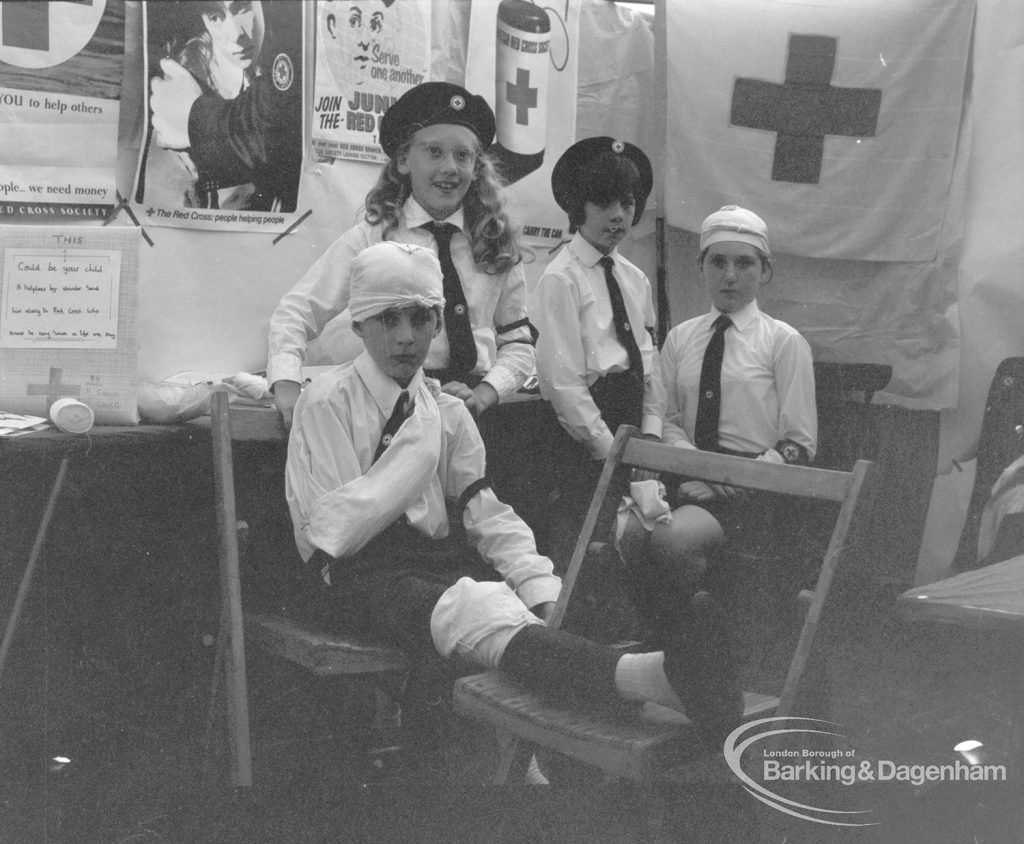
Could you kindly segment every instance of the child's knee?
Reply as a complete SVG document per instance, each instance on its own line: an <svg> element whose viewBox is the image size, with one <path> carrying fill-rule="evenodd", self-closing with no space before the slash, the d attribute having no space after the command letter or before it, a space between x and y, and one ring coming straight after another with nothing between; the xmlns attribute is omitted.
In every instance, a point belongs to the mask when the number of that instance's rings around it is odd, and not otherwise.
<svg viewBox="0 0 1024 844"><path fill-rule="evenodd" d="M457 654L472 657L484 664L496 664L505 640L526 625L543 623L527 609L509 586L502 582L478 582L464 576L445 591L435 606L430 619L431 633L435 647L442 656L448 657ZM483 647L484 652L475 653Z"/></svg>

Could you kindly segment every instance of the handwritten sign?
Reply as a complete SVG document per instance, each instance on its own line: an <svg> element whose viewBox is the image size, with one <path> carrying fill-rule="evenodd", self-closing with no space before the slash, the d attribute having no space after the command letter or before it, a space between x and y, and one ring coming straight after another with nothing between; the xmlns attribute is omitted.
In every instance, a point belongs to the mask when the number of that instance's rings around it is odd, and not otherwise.
<svg viewBox="0 0 1024 844"><path fill-rule="evenodd" d="M118 337L117 329L120 273L120 252L87 249L45 248L26 249L8 248L4 254L3 310L0 316L0 347L66 349L75 348L116 349Z"/></svg>
<svg viewBox="0 0 1024 844"><path fill-rule="evenodd" d="M136 388L138 335L137 312L140 233L137 228L105 227L0 226L0 411L47 417L54 402L71 396L93 410L96 425L129 425L138 423Z"/></svg>

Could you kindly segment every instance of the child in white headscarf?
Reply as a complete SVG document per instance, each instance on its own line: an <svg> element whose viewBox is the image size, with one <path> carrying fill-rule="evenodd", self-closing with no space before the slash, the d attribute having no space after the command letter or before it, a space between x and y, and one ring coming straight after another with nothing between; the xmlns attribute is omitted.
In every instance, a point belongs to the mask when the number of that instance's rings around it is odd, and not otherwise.
<svg viewBox="0 0 1024 844"><path fill-rule="evenodd" d="M352 261L350 302L354 328L366 347L358 358L314 379L298 400L289 445L286 484L297 544L330 614L357 633L395 644L422 661L457 655L486 667L501 667L534 690L576 705L597 700L653 701L680 711L718 740L738 724L743 699L729 660L728 635L717 607L703 594L694 600L687 625L661 651L630 655L546 626L562 585L548 558L538 554L530 528L491 491L486 478L484 447L466 403L441 391L437 382L423 377L422 364L439 327L443 296L440 264L431 249L385 241L363 251ZM458 535L450 531L450 516L462 525ZM484 562L495 578L487 581Z"/></svg>

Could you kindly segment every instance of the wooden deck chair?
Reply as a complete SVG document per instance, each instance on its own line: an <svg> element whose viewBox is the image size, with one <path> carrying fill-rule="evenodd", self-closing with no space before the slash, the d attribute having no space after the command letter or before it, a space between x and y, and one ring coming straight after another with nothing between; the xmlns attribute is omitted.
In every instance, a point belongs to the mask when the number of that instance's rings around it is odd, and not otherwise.
<svg viewBox="0 0 1024 844"><path fill-rule="evenodd" d="M857 546L852 532L870 499L869 483L874 467L869 461L858 461L850 472L771 464L744 458L676 448L643 439L636 428L624 425L617 433L610 455L606 462L568 568L551 624L556 627L561 623L591 541L610 538L616 510L634 468L651 469L721 484L835 503L837 515L814 588L800 593L807 609L780 693L766 693L756 690L745 692L745 718L791 715L836 571L856 558ZM613 776L641 780L664 773L696 755L708 756L691 725L677 717L674 723L655 724L641 717L639 709L618 716L567 710L522 688L515 680L496 670L456 680L453 696L455 712L494 724L498 732L501 759L493 781L505 782L520 739L590 764Z"/></svg>
<svg viewBox="0 0 1024 844"><path fill-rule="evenodd" d="M408 668L405 656L398 650L319 630L280 615L244 611L240 564L241 549L245 544L249 526L237 519L232 441L287 440L276 408L230 407L228 390L220 384L212 391L211 424L215 502L219 543L219 561L222 604L215 665L209 730L223 677L226 700L231 785L246 787L252 785L252 771L245 652L246 642L297 665L319 678L346 676L379 679L374 685L379 719L393 717L392 691L401 689Z"/></svg>

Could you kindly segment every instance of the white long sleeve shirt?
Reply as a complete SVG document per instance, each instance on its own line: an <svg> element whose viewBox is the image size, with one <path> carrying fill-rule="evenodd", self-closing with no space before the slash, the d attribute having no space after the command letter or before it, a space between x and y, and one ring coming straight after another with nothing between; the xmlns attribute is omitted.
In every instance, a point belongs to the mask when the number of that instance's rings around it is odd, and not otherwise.
<svg viewBox="0 0 1024 844"><path fill-rule="evenodd" d="M469 239L463 231L464 219L462 208L446 220L459 228L451 240L452 259L459 272L469 311L477 352L477 364L474 371L495 389L501 401L516 392L533 372L535 355L527 318L527 296L524 270L520 264L503 274L488 275L473 262ZM348 308L351 260L365 248L382 240L382 226L361 221L336 240L282 299L271 317L268 346L268 381L271 385L280 380L302 381L301 370L308 342L319 336L329 322ZM411 196L403 208L401 224L388 235L389 240L423 246L437 251L433 234L419 227L433 219ZM428 369L446 369L449 363L449 344L445 329L434 340L424 367Z"/></svg>
<svg viewBox="0 0 1024 844"><path fill-rule="evenodd" d="M603 268L598 262L604 256L578 233L550 263L532 295L532 317L539 333L537 344L537 368L541 395L551 402L562 426L574 439L585 444L595 459L607 458L614 437L589 392L590 385L607 374L629 369L628 353L617 337ZM651 285L642 271L613 250L614 272L622 293L628 320L642 356L645 385L641 426L644 433L661 434L661 384L658 375L658 351L653 340L655 315Z"/></svg>
<svg viewBox="0 0 1024 844"><path fill-rule="evenodd" d="M817 423L813 361L809 344L793 327L764 313L754 301L730 316L734 325L726 331L721 380L719 445L736 451L762 453L786 438L806 448L810 459L814 457L817 444ZM708 313L684 322L671 329L662 348L660 360L665 393L664 441L683 447L693 447L701 370L705 351L713 331L712 324L719 315L717 308Z"/></svg>
<svg viewBox="0 0 1024 844"><path fill-rule="evenodd" d="M466 489L485 475L485 449L472 417L462 401L439 392L435 383L418 372L408 388L415 407L380 458L372 462L384 427L402 390L366 353L314 379L303 392L296 407L289 443L286 471L286 492L299 552L307 561L317 548L338 559L352 555L404 514L412 527L435 540L449 535L447 502L457 501ZM556 600L562 586L549 559L539 554L530 528L487 487L471 497L461 515L469 542L529 607Z"/></svg>

